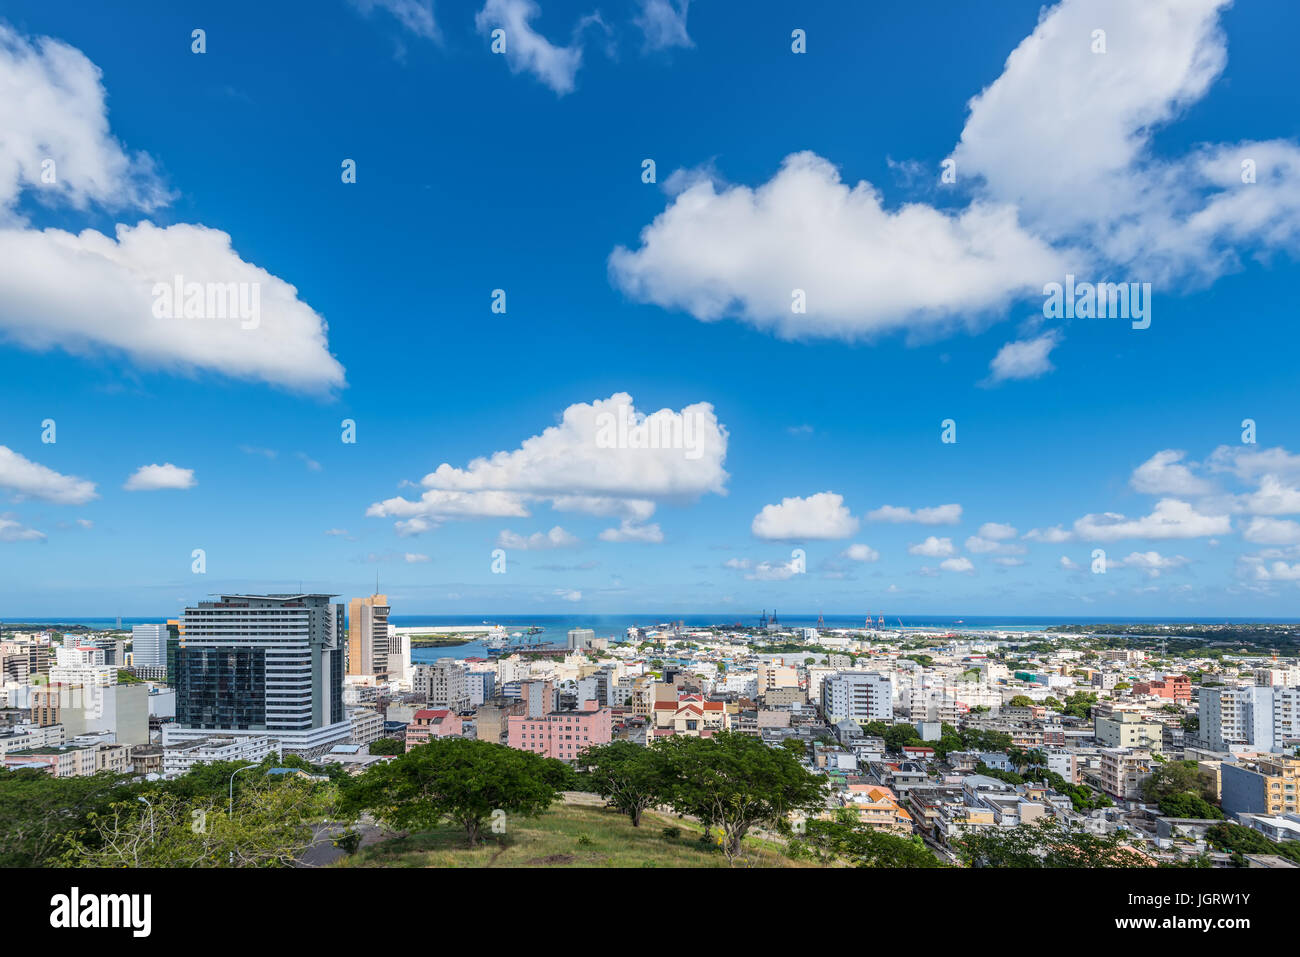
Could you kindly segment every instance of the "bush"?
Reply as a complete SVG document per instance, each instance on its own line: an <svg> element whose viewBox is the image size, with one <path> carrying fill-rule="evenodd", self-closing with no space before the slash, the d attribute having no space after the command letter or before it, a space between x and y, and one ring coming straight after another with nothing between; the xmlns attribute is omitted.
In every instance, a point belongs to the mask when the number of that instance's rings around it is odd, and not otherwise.
<svg viewBox="0 0 1300 957"><path fill-rule="evenodd" d="M662 833L664 838L672 840L680 838L682 833L681 828L674 826L673 826L663 828Z"/></svg>

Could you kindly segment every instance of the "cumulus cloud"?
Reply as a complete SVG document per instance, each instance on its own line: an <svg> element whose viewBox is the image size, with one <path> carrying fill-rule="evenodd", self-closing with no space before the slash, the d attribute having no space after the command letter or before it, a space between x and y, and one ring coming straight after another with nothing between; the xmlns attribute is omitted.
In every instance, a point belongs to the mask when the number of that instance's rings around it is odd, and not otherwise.
<svg viewBox="0 0 1300 957"><path fill-rule="evenodd" d="M962 506L958 504L947 504L939 506L915 509L886 505L871 511L866 516L868 520L895 523L913 523L930 525L947 524L956 524L961 520Z"/></svg>
<svg viewBox="0 0 1300 957"><path fill-rule="evenodd" d="M975 569L973 563L967 558L962 556L948 559L940 563L940 568L947 571L962 573L973 573Z"/></svg>
<svg viewBox="0 0 1300 957"><path fill-rule="evenodd" d="M860 523L845 506L842 495L827 491L805 497L784 498L781 503L767 505L752 519L751 530L755 537L767 540L819 540L847 538L857 531Z"/></svg>
<svg viewBox="0 0 1300 957"><path fill-rule="evenodd" d="M582 600L582 592L577 590L555 589L553 595L563 600L571 602L578 602Z"/></svg>
<svg viewBox="0 0 1300 957"><path fill-rule="evenodd" d="M955 549L951 539L946 537L929 536L923 542L909 544L908 549L909 554L931 557L942 557L954 555Z"/></svg>
<svg viewBox="0 0 1300 957"><path fill-rule="evenodd" d="M1266 474L1260 478L1259 487L1253 492L1242 496L1239 501L1243 510L1250 514L1259 515L1279 515L1300 513L1300 488L1285 483L1275 475Z"/></svg>
<svg viewBox="0 0 1300 957"><path fill-rule="evenodd" d="M602 541L613 542L634 542L656 544L663 542L663 534L658 523L653 523L641 525L631 521L625 520L617 527L604 529L598 536Z"/></svg>
<svg viewBox="0 0 1300 957"><path fill-rule="evenodd" d="M876 562L880 557L880 553L875 549L865 544L857 543L851 545L842 553L842 557L853 561L862 562Z"/></svg>
<svg viewBox="0 0 1300 957"><path fill-rule="evenodd" d="M1053 330L1030 339L1009 342L1003 345L990 363L989 383L996 383L1009 380L1023 380L1037 378L1053 370L1049 355L1061 339L1059 332Z"/></svg>
<svg viewBox="0 0 1300 957"><path fill-rule="evenodd" d="M1181 464L1186 454L1183 450L1161 450L1135 469L1129 484L1137 491L1150 494L1189 496L1204 495L1211 491L1212 484L1196 476L1187 465Z"/></svg>
<svg viewBox="0 0 1300 957"><path fill-rule="evenodd" d="M47 536L43 533L33 528L27 527L11 515L0 515L0 542L11 543L35 541L44 541Z"/></svg>
<svg viewBox="0 0 1300 957"><path fill-rule="evenodd" d="M1153 550L1144 552L1133 552L1125 558L1117 562L1112 562L1113 565L1139 568L1152 578L1158 577L1164 571L1185 566L1189 560L1183 556L1164 556Z"/></svg>
<svg viewBox="0 0 1300 957"><path fill-rule="evenodd" d="M966 551L976 554L998 554L1007 555L1022 554L1026 551L1025 547L1015 543L995 540L981 535L968 537L965 542Z"/></svg>
<svg viewBox="0 0 1300 957"><path fill-rule="evenodd" d="M0 488L8 492L17 500L33 498L59 504L83 504L97 497L94 482L71 476L65 475L30 460L5 446L0 446Z"/></svg>
<svg viewBox="0 0 1300 957"><path fill-rule="evenodd" d="M1089 514L1077 520L1074 526L1077 536L1084 540L1105 542L1134 538L1157 539L1182 539L1227 534L1232 530L1228 515L1208 515L1200 513L1190 503L1170 498L1165 498L1158 501L1152 513L1146 516L1132 519L1118 513Z"/></svg>
<svg viewBox="0 0 1300 957"><path fill-rule="evenodd" d="M1064 529L1059 525L1053 527L1032 529L1023 536L1025 540L1037 542L1056 544L1074 540L1074 533Z"/></svg>
<svg viewBox="0 0 1300 957"><path fill-rule="evenodd" d="M499 28L505 31L505 45L504 57L512 73L528 72L560 96L574 91L576 74L581 64L582 50L580 39L577 35L569 46L558 46L534 29L530 23L541 13L540 7L532 0L488 0L476 16L475 24L480 33L487 35Z"/></svg>
<svg viewBox="0 0 1300 957"><path fill-rule="evenodd" d="M1247 541L1258 544L1279 545L1300 544L1300 524L1293 520L1262 517L1256 517L1251 519L1242 532L1242 537Z"/></svg>
<svg viewBox="0 0 1300 957"><path fill-rule="evenodd" d="M830 162L805 151L787 156L775 178L755 190L745 186L722 187L711 179L699 179L676 196L665 211L641 232L639 249L616 248L608 261L613 282L631 298L687 312L705 322L735 315L784 337L824 336L854 339L917 324L954 324L1005 304L1010 296L1039 290L1043 276L1063 274L1064 263L1044 244L1022 231L1009 207L975 204L955 216L918 203L888 211L878 191L865 181L848 187ZM798 289L806 293L806 313L792 311L792 291Z"/></svg>
<svg viewBox="0 0 1300 957"><path fill-rule="evenodd" d="M123 488L128 491L179 490L192 488L196 483L194 470L178 467L170 463L140 466L124 483Z"/></svg>
<svg viewBox="0 0 1300 957"><path fill-rule="evenodd" d="M807 152L789 155L773 178L756 187L699 180L676 196L642 232L635 248L616 246L609 259L611 279L627 296L711 321L732 316L781 336L855 339L901 328L933 334L1001 312L1019 298L1039 295L1045 283L1088 270L1102 279L1124 269L1163 283L1187 277L1189 288L1237 267L1242 256L1300 249L1300 147L1291 141L1269 140L1203 145L1175 158L1157 158L1150 147L1155 134L1205 95L1226 64L1226 43L1217 21L1228 0L1065 0L1042 12L1035 28L1011 53L1000 76L969 102L969 114L951 159L969 204L947 210L917 202L889 206L871 183L847 185L830 160ZM1002 359L1006 377L1046 372L1048 341L1014 344ZM1110 39L1104 55L1092 53L1091 35L1102 24ZM806 293L806 312L792 311L792 290ZM1242 183L1242 163L1255 163L1256 182Z"/></svg>
<svg viewBox="0 0 1300 957"><path fill-rule="evenodd" d="M0 335L30 350L59 348L80 356L115 350L148 367L182 371L203 370L307 392L327 392L344 384L344 370L329 351L324 320L299 298L295 287L238 256L227 233L198 224L118 224L112 236L93 230L33 229L14 209L24 192L50 207L154 210L172 199L145 154L128 155L110 133L100 70L75 48L48 38L29 40L0 25L0 189L0 310ZM204 309L185 318L164 318L161 290L173 288L179 276L184 290L201 289ZM248 314L219 319L215 294L234 288ZM40 181L41 163L46 158L55 163L55 184ZM186 314L184 302L172 314ZM208 312L208 291L215 301Z"/></svg>
<svg viewBox="0 0 1300 957"><path fill-rule="evenodd" d="M579 542L578 538L558 525L545 532L537 532L527 536L517 534L508 530L500 531L496 542L499 547L520 550L540 550L576 546Z"/></svg>
<svg viewBox="0 0 1300 957"><path fill-rule="evenodd" d="M410 534L431 530L448 518L527 517L531 502L549 501L554 509L622 519L631 531L612 530L648 542L658 526L642 527L660 502L687 504L708 493L726 494L727 472L723 469L729 436L709 403L694 403L678 411L663 409L648 415L637 411L630 395L618 392L608 399L573 404L564 410L559 423L523 441L518 448L474 459L462 468L444 462L420 481L426 490L417 501L399 496L370 505L366 514L373 517L393 517L401 520L398 530Z"/></svg>
<svg viewBox="0 0 1300 957"><path fill-rule="evenodd" d="M979 536L985 539L996 540L1002 540L1014 538L1017 532L1016 528L1008 524L1002 523L988 522L981 525L979 531Z"/></svg>

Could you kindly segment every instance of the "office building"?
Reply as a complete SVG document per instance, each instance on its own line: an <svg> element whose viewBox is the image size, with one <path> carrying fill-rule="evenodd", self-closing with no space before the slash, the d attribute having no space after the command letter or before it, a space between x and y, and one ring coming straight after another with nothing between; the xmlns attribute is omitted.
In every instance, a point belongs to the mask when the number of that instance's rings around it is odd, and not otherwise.
<svg viewBox="0 0 1300 957"><path fill-rule="evenodd" d="M365 598L355 598L350 601L349 608L347 654L347 674L373 676L382 680L388 679L389 631L388 620L390 609L385 595L375 594Z"/></svg>
<svg viewBox="0 0 1300 957"><path fill-rule="evenodd" d="M322 594L271 594L267 595L222 595L219 601L203 602L186 609L180 624L180 641L176 659L176 722L164 726L164 745L211 736L255 737L268 735L287 752L313 756L349 738L352 730L343 708L344 605L330 603L331 596Z"/></svg>

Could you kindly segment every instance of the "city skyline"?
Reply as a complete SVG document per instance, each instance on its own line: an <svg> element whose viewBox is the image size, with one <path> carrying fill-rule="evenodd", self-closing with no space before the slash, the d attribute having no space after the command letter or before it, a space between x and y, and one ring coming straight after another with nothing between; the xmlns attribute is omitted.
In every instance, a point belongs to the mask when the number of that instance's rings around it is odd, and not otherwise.
<svg viewBox="0 0 1300 957"><path fill-rule="evenodd" d="M385 594L395 615L711 614L748 621L762 608L831 615L1279 619L1293 614L1300 584L1300 425L1294 420L1294 288L1300 277L1300 86L1288 47L1300 10L1211 1L1143 7L1105 0L934 11L748 4L743 22L715 4L628 3L591 23L578 2L499 0L468 6L331 2L307 20L236 2L219 11L136 14L76 3L77 15L15 0L0 24L0 103L0 121L14 133L0 147L0 368L7 408L0 439L0 599L6 617L170 616L213 593ZM240 285L237 318L171 318L187 280ZM1086 319L1044 290L1124 282L1129 315ZM498 21L520 42L492 53Z"/></svg>

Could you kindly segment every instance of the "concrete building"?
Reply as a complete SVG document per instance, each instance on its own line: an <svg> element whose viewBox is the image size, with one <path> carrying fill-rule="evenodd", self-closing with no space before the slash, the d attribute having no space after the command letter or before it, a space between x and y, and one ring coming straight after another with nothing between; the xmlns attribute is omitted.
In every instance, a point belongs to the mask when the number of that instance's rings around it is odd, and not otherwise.
<svg viewBox="0 0 1300 957"><path fill-rule="evenodd" d="M1258 757L1253 767L1226 761L1220 764L1222 809L1229 815L1253 814L1276 816L1300 814L1300 757L1277 755Z"/></svg>
<svg viewBox="0 0 1300 957"><path fill-rule="evenodd" d="M888 722L893 720L893 697L892 682L889 675L870 672L845 671L826 678L823 683L821 704L823 716L828 723L834 724L846 718L864 725L873 721L883 721Z"/></svg>
<svg viewBox="0 0 1300 957"><path fill-rule="evenodd" d="M1152 774L1154 760L1150 751L1143 748L1101 748L1100 753L1100 783L1103 790L1112 797L1122 800L1138 800L1141 796L1141 783Z"/></svg>
<svg viewBox="0 0 1300 957"><path fill-rule="evenodd" d="M510 747L573 763L584 748L610 743L611 737L611 711L592 702L586 702L582 710L549 713L536 717L529 715L508 717L507 722L507 743Z"/></svg>
<svg viewBox="0 0 1300 957"><path fill-rule="evenodd" d="M1237 686L1233 687L1202 687L1199 694L1200 738L1212 749L1222 751L1253 749L1280 752L1300 740L1300 688L1283 686Z"/></svg>
<svg viewBox="0 0 1300 957"><path fill-rule="evenodd" d="M588 647L590 642L594 640L595 634L593 629L576 628L570 629L567 633L567 643L566 647L570 650L584 649Z"/></svg>
<svg viewBox="0 0 1300 957"><path fill-rule="evenodd" d="M278 742L265 734L257 735L229 736L215 735L185 740L164 747L162 758L162 772L164 777L169 779L182 776L196 765L220 762L244 762L259 763L270 753L279 757L281 752Z"/></svg>
<svg viewBox="0 0 1300 957"><path fill-rule="evenodd" d="M274 594L266 595L222 595L219 601L203 602L184 611L176 663L177 678L176 721L163 725L163 743L167 746L212 736L273 738L285 752L315 756L350 738L353 729L344 712L344 607L323 594Z"/></svg>
<svg viewBox="0 0 1300 957"><path fill-rule="evenodd" d="M1106 717L1097 716L1094 723L1095 738L1102 747L1117 748L1132 748L1137 747L1158 750L1162 747L1163 725L1157 722L1144 720L1140 714L1129 711L1121 711Z"/></svg>
<svg viewBox="0 0 1300 957"><path fill-rule="evenodd" d="M132 668L137 671L148 669L165 673L167 664L167 647L168 629L166 623L160 624L137 624L132 627Z"/></svg>
<svg viewBox="0 0 1300 957"><path fill-rule="evenodd" d="M350 600L348 614L347 675L371 675L384 681L388 679L389 631L388 620L390 609L385 595L375 594L365 598L355 598Z"/></svg>

